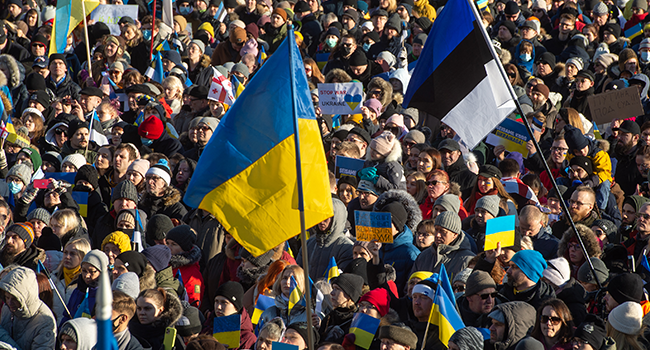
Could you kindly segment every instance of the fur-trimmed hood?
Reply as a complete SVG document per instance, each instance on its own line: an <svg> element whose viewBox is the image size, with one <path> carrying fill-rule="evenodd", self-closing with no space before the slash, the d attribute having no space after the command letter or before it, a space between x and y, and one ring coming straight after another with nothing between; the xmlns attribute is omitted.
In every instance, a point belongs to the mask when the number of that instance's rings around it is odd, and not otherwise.
<svg viewBox="0 0 650 350"><path fill-rule="evenodd" d="M139 283L141 292L142 291L148 289L155 289L157 286L155 278L156 272L153 267L149 264L148 263L145 267L142 277L139 278Z"/></svg>
<svg viewBox="0 0 650 350"><path fill-rule="evenodd" d="M0 72L0 86L6 86L8 82L7 79L6 75L1 71Z"/></svg>
<svg viewBox="0 0 650 350"><path fill-rule="evenodd" d="M394 145L390 153L383 159L379 161L379 163L400 162L402 158L402 147L400 141L395 136L394 141ZM376 162L371 159L371 153L373 152L366 152L366 161L367 161L374 163Z"/></svg>
<svg viewBox="0 0 650 350"><path fill-rule="evenodd" d="M376 77L371 79L368 85L367 91L371 91L374 88L379 88L382 92L381 98L379 100L384 108L391 103L393 92L393 88L391 84L387 81L380 77ZM406 86L403 87L406 89Z"/></svg>
<svg viewBox="0 0 650 350"><path fill-rule="evenodd" d="M590 257L600 257L602 252L599 244L592 230L588 227L582 224L576 224L576 227L581 238L585 245L586 250ZM558 246L558 256L565 257L569 262L568 251L568 245L572 239L576 238L575 234L571 228L565 231L561 240Z"/></svg>
<svg viewBox="0 0 650 350"><path fill-rule="evenodd" d="M180 267L189 265L193 264L197 262L201 259L201 251L199 247L195 245L193 245L190 251L175 255L172 255L170 261L170 266L175 269Z"/></svg>
<svg viewBox="0 0 650 350"><path fill-rule="evenodd" d="M157 198L153 196L147 192L144 193L141 201L140 206L146 207L149 206L153 206L153 201L161 200L162 206L166 207L171 206L181 201L182 197L180 191L179 191L171 185L166 188L164 193L163 193L162 197Z"/></svg>
<svg viewBox="0 0 650 350"><path fill-rule="evenodd" d="M422 213L417 202L415 200L409 193L403 190L390 190L381 194L373 206L374 211L385 206L388 203L394 201L399 201L404 207L408 215L406 225L412 232L422 220Z"/></svg>
<svg viewBox="0 0 650 350"><path fill-rule="evenodd" d="M7 81L8 87L12 89L20 85L25 75L24 66L18 62L15 58L7 54L2 54L0 57L0 66L4 66L7 71L11 73L11 77L6 77Z"/></svg>
<svg viewBox="0 0 650 350"><path fill-rule="evenodd" d="M167 299L164 306L164 311L160 314L159 318L154 321L150 325L157 328L166 328L175 325L177 321L182 317L183 307L178 297L171 293L167 293ZM137 321L137 316L133 318Z"/></svg>

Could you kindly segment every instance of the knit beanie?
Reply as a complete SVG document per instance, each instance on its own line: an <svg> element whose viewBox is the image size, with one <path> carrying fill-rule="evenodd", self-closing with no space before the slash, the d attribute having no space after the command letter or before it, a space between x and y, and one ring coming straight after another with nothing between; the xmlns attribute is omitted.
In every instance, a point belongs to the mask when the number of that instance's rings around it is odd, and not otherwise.
<svg viewBox="0 0 650 350"><path fill-rule="evenodd" d="M591 257L590 259L596 273L596 277L602 286L609 277L609 271L607 267L604 262L600 259L596 257ZM577 275L577 280L584 283L590 283L597 284L596 279L594 277L589 264L586 262L579 267Z"/></svg>
<svg viewBox="0 0 650 350"><path fill-rule="evenodd" d="M499 209L500 197L496 195L487 195L489 196L484 196L478 199L476 203L475 208L481 208L485 210L489 213L494 217L498 217Z"/></svg>
<svg viewBox="0 0 650 350"><path fill-rule="evenodd" d="M460 350L466 350L483 349L483 336L479 330L474 327L468 326L458 330L450 337L449 341L452 342L458 346Z"/></svg>
<svg viewBox="0 0 650 350"><path fill-rule="evenodd" d="M229 281L220 285L215 292L215 296L221 296L225 298L234 305L238 312L241 312L244 292L242 285L239 282Z"/></svg>
<svg viewBox="0 0 650 350"><path fill-rule="evenodd" d="M136 273L132 272L128 272L122 274L113 281L111 288L114 291L120 291L126 294L135 300L138 296L140 292L139 278Z"/></svg>
<svg viewBox="0 0 650 350"><path fill-rule="evenodd" d="M591 159L587 157L579 156L574 156L570 161L569 165L571 166L576 165L580 167L585 170L588 175L593 175L593 164Z"/></svg>
<svg viewBox="0 0 650 350"><path fill-rule="evenodd" d="M532 282L537 283L542 276L543 272L547 267L547 264L540 252L533 250L521 250L512 257L511 261L517 265L522 271Z"/></svg>
<svg viewBox="0 0 650 350"><path fill-rule="evenodd" d="M365 258L361 258L354 259L350 262L348 264L342 273L347 273L356 275L362 278L365 285L369 285L368 273L367 272L368 267L368 263Z"/></svg>
<svg viewBox="0 0 650 350"><path fill-rule="evenodd" d="M95 268L100 271L105 271L109 264L109 259L107 255L101 250L93 249L83 257L82 263L88 263Z"/></svg>
<svg viewBox="0 0 650 350"><path fill-rule="evenodd" d="M136 224L135 215L135 210L131 209L122 209L117 215L115 222L118 224L123 221L128 223L134 226L135 228Z"/></svg>
<svg viewBox="0 0 650 350"><path fill-rule="evenodd" d="M397 141L395 135L391 132L385 131L380 135L373 139L370 144L370 148L378 153L382 156L385 157L389 155L393 149Z"/></svg>
<svg viewBox="0 0 650 350"><path fill-rule="evenodd" d="M291 329L299 333L305 343L308 344L308 334L310 330L306 322L296 322L287 326L287 329ZM312 338L314 342L314 345L318 344L320 339L320 335L315 327L312 327L311 331L312 333ZM307 348L311 348L309 344Z"/></svg>
<svg viewBox="0 0 650 350"><path fill-rule="evenodd" d="M85 164L78 169L74 180L75 184L80 180L84 180L90 183L94 190L99 189L99 175L95 167L92 165Z"/></svg>
<svg viewBox="0 0 650 350"><path fill-rule="evenodd" d="M143 277L142 276L146 268L147 260L145 256L141 253L136 251L128 250L129 251L124 251L115 258L123 262L128 271L133 272L139 277Z"/></svg>
<svg viewBox="0 0 650 350"><path fill-rule="evenodd" d="M381 116L381 111L383 107L380 101L377 99L371 98L373 99L369 99L364 102L364 106L368 108L370 110L376 113L377 117Z"/></svg>
<svg viewBox="0 0 650 350"><path fill-rule="evenodd" d="M166 239L171 240L175 242L186 252L191 250L196 241L196 234L194 230L190 226L186 225L179 225L170 230L169 231L166 236Z"/></svg>
<svg viewBox="0 0 650 350"><path fill-rule="evenodd" d="M458 213L460 209L460 199L458 195L452 194L445 194L437 198L434 204L434 207L438 205L442 206L446 210L454 213Z"/></svg>
<svg viewBox="0 0 650 350"><path fill-rule="evenodd" d="M530 336L527 336L519 341L516 346L514 350L545 350L545 348L543 344L538 340Z"/></svg>
<svg viewBox="0 0 650 350"><path fill-rule="evenodd" d="M156 214L151 217L148 222L146 226L146 233L147 239L161 241L166 238L166 234L172 229L174 228L174 224L168 216L161 214ZM154 244L150 244L151 246L156 245Z"/></svg>
<svg viewBox="0 0 650 350"><path fill-rule="evenodd" d="M467 279L466 284L465 295L470 296L474 295L483 290L489 288L495 288L496 290L496 285L493 279L488 272L480 270L474 270Z"/></svg>
<svg viewBox="0 0 650 350"><path fill-rule="evenodd" d="M643 286L644 282L638 274L632 273L625 273L615 276L617 277L612 278L608 285L607 290L612 297L617 303L621 304L628 301L633 301L639 303L644 299Z"/></svg>
<svg viewBox="0 0 650 350"><path fill-rule="evenodd" d="M436 218L434 222L434 226L440 226L457 234L461 234L462 224L460 218L456 212L445 211L447 212L440 213Z"/></svg>
<svg viewBox="0 0 650 350"><path fill-rule="evenodd" d="M348 297L356 304L361 296L364 283L363 277L353 274L348 273L344 273L339 276L332 279L331 284L335 284L339 286Z"/></svg>
<svg viewBox="0 0 650 350"><path fill-rule="evenodd" d="M164 159L162 159L158 161L158 163L153 165L147 170L146 175L154 175L158 176L164 180L167 185L170 185L171 181L171 176L172 174L168 162Z"/></svg>
<svg viewBox="0 0 650 350"><path fill-rule="evenodd" d="M622 333L630 335L635 335L641 330L642 324L642 320L644 315L642 306L637 302L627 301L614 308L608 315L608 321L612 326L613 328Z"/></svg>
<svg viewBox="0 0 650 350"><path fill-rule="evenodd" d="M71 163L77 170L78 171L82 166L87 164L86 158L81 154L77 153L74 153L67 156L63 159L62 164L63 165L67 162Z"/></svg>
<svg viewBox="0 0 650 350"><path fill-rule="evenodd" d="M547 280L553 284L558 287L562 287L571 277L571 270L568 262L563 256L558 258L549 260L547 263L548 267L544 270L542 274Z"/></svg>
<svg viewBox="0 0 650 350"><path fill-rule="evenodd" d="M366 293L359 299L359 303L363 301L366 301L373 305L379 312L381 317L385 316L389 312L390 297L387 290L383 288L376 288Z"/></svg>
<svg viewBox="0 0 650 350"><path fill-rule="evenodd" d="M117 246L120 250L120 252L125 252L131 250L131 242L129 236L121 231L115 231L105 237L101 245L102 251L107 243L111 243Z"/></svg>
<svg viewBox="0 0 650 350"><path fill-rule="evenodd" d="M397 343L401 345L410 347L412 349L416 349L418 341L418 336L405 326L403 327L395 325L389 325L380 327L377 339L390 339Z"/></svg>
<svg viewBox="0 0 650 350"><path fill-rule="evenodd" d="M31 183L32 169L29 165L25 164L14 164L8 172L5 179L10 176L14 176L19 178L23 183L25 187Z"/></svg>
<svg viewBox="0 0 650 350"><path fill-rule="evenodd" d="M131 181L125 180L116 185L112 192L111 198L111 202L114 202L119 199L127 199L132 201L138 204L138 193L137 189Z"/></svg>
<svg viewBox="0 0 650 350"><path fill-rule="evenodd" d="M591 314L587 314L584 321L578 326L574 333L574 337L582 340L588 343L592 348L597 350L601 348L606 338L606 333L605 324L603 320L599 317L595 315Z"/></svg>
<svg viewBox="0 0 650 350"><path fill-rule="evenodd" d="M433 273L429 271L416 271L410 275L408 281L409 281L414 278L420 278L418 279L423 280L427 279L433 275Z"/></svg>
<svg viewBox="0 0 650 350"><path fill-rule="evenodd" d="M569 148L569 151L576 150L580 150L588 146L589 144L588 140L583 134L580 130L571 125L565 125L564 129L565 133L565 140Z"/></svg>
<svg viewBox="0 0 650 350"><path fill-rule="evenodd" d="M32 224L28 222L22 223L15 223L8 227L6 231L8 232L12 232L16 234L24 241L25 247L27 249L30 247L34 240L34 230Z"/></svg>
<svg viewBox="0 0 650 350"><path fill-rule="evenodd" d="M39 220L43 222L48 226L50 221L51 215L46 209L42 208L36 208L29 213L26 218L28 221L35 220Z"/></svg>
<svg viewBox="0 0 650 350"><path fill-rule="evenodd" d="M370 242L366 241L363 241L355 240L353 246L353 248L358 246L361 247L366 250L369 256L372 256L372 254L370 250L369 249Z"/></svg>
<svg viewBox="0 0 650 350"><path fill-rule="evenodd" d="M132 170L137 172L144 178L147 172L150 167L150 163L148 160L142 159L135 159L129 166L127 170L127 172Z"/></svg>
<svg viewBox="0 0 650 350"><path fill-rule="evenodd" d="M593 222L592 227L596 226L602 230L606 235L606 236L610 237L610 235L615 234L618 230L617 226L611 221L606 219L598 219Z"/></svg>
<svg viewBox="0 0 650 350"><path fill-rule="evenodd" d="M603 15L609 13L609 10L607 6L602 2L598 2L598 4L593 8L592 13L595 15Z"/></svg>
<svg viewBox="0 0 650 350"><path fill-rule="evenodd" d="M183 337L189 337L196 334L200 333L202 328L202 324L199 310L195 307L189 306L185 308L181 317L174 326L177 330L179 335Z"/></svg>
<svg viewBox="0 0 650 350"><path fill-rule="evenodd" d="M51 151L42 155L42 162L47 162L51 164L55 168L57 173L59 171L61 167L62 159L59 153Z"/></svg>
<svg viewBox="0 0 650 350"><path fill-rule="evenodd" d="M59 237L55 235L51 229L46 227L42 231L41 235L36 242L36 246L46 251L54 251L61 252L63 247L61 241Z"/></svg>
<svg viewBox="0 0 650 350"><path fill-rule="evenodd" d="M404 140L402 141L406 142L411 141L416 143L417 144L423 144L426 142L426 138L424 134L421 131L414 129L412 130L411 130L404 136Z"/></svg>
<svg viewBox="0 0 650 350"><path fill-rule="evenodd" d="M163 270L168 267L171 257L171 252L169 248L165 245L154 245L143 250L142 253L147 259L154 269L158 272Z"/></svg>
<svg viewBox="0 0 650 350"><path fill-rule="evenodd" d="M76 343L78 343L78 338L76 332L74 328L69 322L70 320L69 321L64 323L61 327L60 331L59 332L59 336L63 335L67 335L68 336Z"/></svg>
<svg viewBox="0 0 650 350"><path fill-rule="evenodd" d="M152 140L156 140L161 137L165 129L162 120L155 116L151 115L144 121L139 125L138 130L138 134L140 137Z"/></svg>
<svg viewBox="0 0 650 350"><path fill-rule="evenodd" d="M535 85L532 89L532 92L538 92L542 94L547 99L548 99L550 92L549 88L546 85L537 83L539 84Z"/></svg>
<svg viewBox="0 0 650 350"><path fill-rule="evenodd" d="M401 232L404 228L408 219L408 214L403 204L397 200L393 200L393 201L386 203L383 207L379 208L374 208L379 212L387 212L391 213L391 218L392 222L398 231Z"/></svg>
<svg viewBox="0 0 650 350"><path fill-rule="evenodd" d="M240 55L243 56L250 53L251 54L256 57L257 57L259 52L258 48L258 44L257 40L253 39L249 39L244 45L240 51Z"/></svg>
<svg viewBox="0 0 650 350"><path fill-rule="evenodd" d="M241 258L249 262L258 268L263 267L268 265L272 262L272 258L275 253L274 248L257 257L253 256L246 248L242 248L240 252Z"/></svg>
<svg viewBox="0 0 650 350"><path fill-rule="evenodd" d="M583 69L584 68L584 64L581 58L579 57L572 57L566 61L566 65L570 64L574 65L577 69L579 71Z"/></svg>
<svg viewBox="0 0 650 350"><path fill-rule="evenodd" d="M25 153L30 159L32 163L32 168L33 172L35 172L39 169L41 168L42 163L42 159L39 153L35 149L27 147L21 149L19 153Z"/></svg>

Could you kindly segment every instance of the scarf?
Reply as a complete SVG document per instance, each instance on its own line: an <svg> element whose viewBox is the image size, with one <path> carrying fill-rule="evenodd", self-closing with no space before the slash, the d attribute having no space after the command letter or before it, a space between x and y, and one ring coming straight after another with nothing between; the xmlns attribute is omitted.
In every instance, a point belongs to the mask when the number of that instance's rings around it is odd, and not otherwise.
<svg viewBox="0 0 650 350"><path fill-rule="evenodd" d="M73 280L77 278L80 272L80 265L73 269L69 269L65 267L63 267L63 272L65 281L65 285L68 286Z"/></svg>

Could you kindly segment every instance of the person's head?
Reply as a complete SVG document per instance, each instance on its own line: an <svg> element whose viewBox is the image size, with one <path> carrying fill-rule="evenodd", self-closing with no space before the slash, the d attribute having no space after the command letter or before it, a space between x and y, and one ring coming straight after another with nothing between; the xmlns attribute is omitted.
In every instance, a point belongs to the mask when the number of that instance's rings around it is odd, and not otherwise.
<svg viewBox="0 0 650 350"><path fill-rule="evenodd" d="M578 270L578 272L576 280L584 287L587 292L591 292L595 291L599 289L598 282L604 286L609 277L609 271L607 267L604 262L600 259L596 257L591 257L590 260L594 268L595 272L595 277L591 270L590 264L586 262L582 264Z"/></svg>
<svg viewBox="0 0 650 350"><path fill-rule="evenodd" d="M379 193L372 182L367 180L361 180L357 189L360 207L365 210L371 210L374 204L377 200L379 196Z"/></svg>
<svg viewBox="0 0 650 350"><path fill-rule="evenodd" d="M147 171L145 178L145 186L147 193L155 197L161 197L171 183L171 171L169 167L169 163L163 159L158 161L158 163L152 165Z"/></svg>
<svg viewBox="0 0 650 350"><path fill-rule="evenodd" d="M278 296L281 294L288 298L291 292L292 288L292 278L301 292L301 294L304 290L304 270L300 267L296 265L287 265L278 277L273 285L273 292Z"/></svg>
<svg viewBox="0 0 650 350"><path fill-rule="evenodd" d="M448 168L458 161L462 154L460 150L460 145L455 140L449 139L444 139L439 145L439 149L441 157L442 163L446 169Z"/></svg>
<svg viewBox="0 0 650 350"><path fill-rule="evenodd" d="M451 185L450 180L448 173L443 170L436 169L428 173L427 179L426 183L428 196L431 200L435 201L436 200L448 192Z"/></svg>
<svg viewBox="0 0 650 350"><path fill-rule="evenodd" d="M617 348L624 349L642 349L643 347L639 341L642 336L643 322L644 313L643 308L638 302L625 302L615 308L609 313L606 326L607 336L612 338L616 344Z"/></svg>
<svg viewBox="0 0 650 350"><path fill-rule="evenodd" d="M475 208L475 213L474 222L480 227L485 227L487 221L492 219L498 216L500 199L499 196L493 195L482 196L476 203Z"/></svg>
<svg viewBox="0 0 650 350"><path fill-rule="evenodd" d="M544 213L537 207L533 205L528 205L520 209L519 220L519 226L522 236L526 236L535 237L546 224L547 223L547 219Z"/></svg>
<svg viewBox="0 0 650 350"><path fill-rule="evenodd" d="M110 234L106 236L102 242L101 248L104 253L108 256L110 265L114 265L115 258L123 252L131 250L131 244L130 237L124 233L120 231L115 231Z"/></svg>
<svg viewBox="0 0 650 350"><path fill-rule="evenodd" d="M415 236L415 244L420 250L424 250L425 248L429 247L434 244L435 240L435 229L434 220L430 219L422 220L418 225L416 229Z"/></svg>
<svg viewBox="0 0 650 350"><path fill-rule="evenodd" d="M90 287L97 287L99 282L100 276L102 272L107 270L109 264L109 260L105 253L100 250L95 249L87 253L84 257L81 264L81 276L86 284Z"/></svg>
<svg viewBox="0 0 650 350"><path fill-rule="evenodd" d="M509 267L507 271L508 281L508 285L509 285L516 289L521 290L527 289L526 287L537 284L547 266L547 264L542 255L538 251L532 250L519 250L510 260Z"/></svg>
<svg viewBox="0 0 650 350"><path fill-rule="evenodd" d="M87 350L92 348L97 342L97 327L96 320L83 317L69 320L62 324L58 330L58 350Z"/></svg>
<svg viewBox="0 0 650 350"><path fill-rule="evenodd" d="M196 231L187 225L180 225L175 227L167 232L165 241L170 250L173 255L177 255L192 250L194 245L196 241Z"/></svg>
<svg viewBox="0 0 650 350"><path fill-rule="evenodd" d="M557 136L554 140L550 149L551 153L549 159L552 162L559 165L563 163L566 157L568 150L568 146L565 140L563 135L561 136Z"/></svg>
<svg viewBox="0 0 650 350"><path fill-rule="evenodd" d="M595 193L591 188L587 186L582 185L578 186L572 194L569 200L569 213L574 221L580 221L587 217L591 213L594 208L596 198Z"/></svg>
<svg viewBox="0 0 650 350"><path fill-rule="evenodd" d="M419 160L417 164L417 170L427 175L434 170L439 169L442 167L441 153L437 149L429 147L419 151L418 156Z"/></svg>
<svg viewBox="0 0 650 350"><path fill-rule="evenodd" d="M347 176L342 176L339 180L337 186L337 195L346 206L353 200L351 199L357 198L357 188L358 184L355 177Z"/></svg>
<svg viewBox="0 0 650 350"><path fill-rule="evenodd" d="M427 321L430 314L437 286L438 285L431 280L425 279L415 285L412 290L412 310L415 317L420 321Z"/></svg>
<svg viewBox="0 0 650 350"><path fill-rule="evenodd" d="M471 311L477 314L486 314L490 313L496 304L496 300L497 294L496 289L496 285L493 278L486 271L476 270L471 273L466 282L465 296L468 302L468 305Z"/></svg>
<svg viewBox="0 0 650 350"><path fill-rule="evenodd" d="M356 274L344 273L339 276L334 278L331 280L332 290L330 293L330 300L334 308L348 308L356 304L361 296L364 283L364 278Z"/></svg>
<svg viewBox="0 0 650 350"><path fill-rule="evenodd" d="M51 227L54 234L61 238L67 233L73 229L80 225L79 217L74 210L70 209L61 209L53 213L50 219L49 227Z"/></svg>
<svg viewBox="0 0 650 350"><path fill-rule="evenodd" d="M168 299L170 297L166 291L162 288L155 289L148 289L141 292L136 302L136 310L139 322L144 325L150 324L160 318L161 314L165 311L165 307L168 303L167 297Z"/></svg>
<svg viewBox="0 0 650 350"><path fill-rule="evenodd" d="M594 86L595 77L594 77L593 73L587 70L580 70L576 75L575 82L576 90L582 92L586 91Z"/></svg>
<svg viewBox="0 0 650 350"><path fill-rule="evenodd" d="M461 233L462 224L460 218L457 213L447 211L439 214L436 218L434 222L435 230L435 242L436 246L445 245L449 245L456 240Z"/></svg>
<svg viewBox="0 0 650 350"><path fill-rule="evenodd" d="M379 319L387 314L389 310L390 297L387 290L383 288L376 288L364 294L360 299L358 304L359 308L359 312L364 313L372 317Z"/></svg>
<svg viewBox="0 0 650 350"><path fill-rule="evenodd" d="M308 333L312 331L312 338L314 343L318 343L319 335L315 328L310 329L306 322L297 322L288 325L281 342L284 343L294 345L298 347L298 350L304 350L310 348L308 345L308 341L309 337Z"/></svg>
<svg viewBox="0 0 650 350"><path fill-rule="evenodd" d="M66 245L63 250L63 257L61 263L62 266L68 269L73 270L80 266L82 261L85 256L91 249L90 243L84 238L80 238L69 241Z"/></svg>
<svg viewBox="0 0 650 350"><path fill-rule="evenodd" d="M604 321L598 316L591 314L587 314L584 320L575 330L572 341L573 349L578 350L598 350L602 348L606 341L607 334Z"/></svg>
<svg viewBox="0 0 650 350"><path fill-rule="evenodd" d="M484 344L483 335L477 328L469 326L458 330L450 337L448 345L448 349L453 350L462 350L479 349L483 349Z"/></svg>
<svg viewBox="0 0 650 350"><path fill-rule="evenodd" d="M609 312L618 306L629 301L639 303L645 299L643 289L644 281L638 274L632 273L622 273L612 278L609 282L607 288L607 292L603 300L605 302L606 310Z"/></svg>
<svg viewBox="0 0 650 350"><path fill-rule="evenodd" d="M257 340L255 344L254 350L271 350L273 342L279 342L283 332L283 326L277 322L272 321L264 324L258 335Z"/></svg>
<svg viewBox="0 0 650 350"><path fill-rule="evenodd" d="M228 281L219 286L215 293L214 308L215 317L220 317L229 316L241 312L244 292L242 285L238 282Z"/></svg>
<svg viewBox="0 0 650 350"><path fill-rule="evenodd" d="M3 252L9 256L15 256L21 253L30 247L33 242L35 237L33 228L31 223L16 223L8 227L5 236L5 245Z"/></svg>
<svg viewBox="0 0 650 350"><path fill-rule="evenodd" d="M563 343L570 341L574 327L572 314L566 304L561 300L556 298L552 298L544 301L538 309L535 325L532 332L532 336L538 339L542 338Z"/></svg>
<svg viewBox="0 0 650 350"><path fill-rule="evenodd" d="M15 195L16 194L24 192L24 191L31 182L32 170L33 168L31 164L14 164L9 171L6 176L6 183L8 187L10 192Z"/></svg>
<svg viewBox="0 0 650 350"><path fill-rule="evenodd" d="M119 333L126 330L129 322L135 315L137 306L134 299L130 296L123 292L118 290L113 290L112 309L112 314L111 318L113 325L114 333Z"/></svg>
<svg viewBox="0 0 650 350"><path fill-rule="evenodd" d="M103 93L101 89L94 87L86 87L80 91L80 96L79 103L82 109L85 114L92 112L94 110L102 103Z"/></svg>
<svg viewBox="0 0 650 350"><path fill-rule="evenodd" d="M379 348L382 350L407 350L416 349L418 340L418 337L408 327L396 325L380 326L378 337L381 343Z"/></svg>

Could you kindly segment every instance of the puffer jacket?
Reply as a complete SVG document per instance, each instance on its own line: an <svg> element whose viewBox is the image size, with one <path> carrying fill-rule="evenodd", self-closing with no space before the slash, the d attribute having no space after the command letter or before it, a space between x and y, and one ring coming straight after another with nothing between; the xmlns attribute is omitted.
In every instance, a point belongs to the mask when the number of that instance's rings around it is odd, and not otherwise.
<svg viewBox="0 0 650 350"><path fill-rule="evenodd" d="M451 279L468 266L469 261L475 256L471 249L471 245L469 240L465 239L465 233L461 231L457 238L449 245L433 245L423 251L416 260L411 270L411 274L418 271L422 271L439 272L440 266L444 263L447 272Z"/></svg>
<svg viewBox="0 0 650 350"><path fill-rule="evenodd" d="M183 312L183 307L179 299L174 294L168 293L166 299L163 312L151 323L145 325L141 324L138 317L134 316L129 323L129 330L133 336L145 339L151 344L151 349L156 350L163 350L163 344L166 328L174 326L181 317ZM173 350L183 350L185 345L181 336L177 334Z"/></svg>
<svg viewBox="0 0 650 350"><path fill-rule="evenodd" d="M199 262L201 258L201 250L195 245L193 245L190 251L171 256L170 265L173 269L174 276L176 276L179 271L188 296L188 300L191 305L198 308L203 294L203 278L200 271Z"/></svg>
<svg viewBox="0 0 650 350"><path fill-rule="evenodd" d="M333 199L334 216L333 216L330 228L327 232L320 233L315 226L310 230L311 236L307 241L307 249L309 253L309 274L315 278L319 278L324 276L328 265L332 257L336 258L337 265L340 269L344 269L352 259L353 242L345 236L345 228L347 212L344 204L339 199ZM296 257L296 261L300 264L302 263L302 248Z"/></svg>
<svg viewBox="0 0 650 350"><path fill-rule="evenodd" d="M157 287L165 289L168 293L172 293L180 299L184 299L185 294L184 286L181 285L179 280L175 279L172 267L170 266L155 273L155 282Z"/></svg>
<svg viewBox="0 0 650 350"><path fill-rule="evenodd" d="M506 333L503 340L494 344L494 350L513 350L519 341L524 338L533 327L536 319L536 309L527 303L520 301L512 301L495 306L494 310L500 310L504 315L506 327Z"/></svg>
<svg viewBox="0 0 650 350"><path fill-rule="evenodd" d="M180 201L181 201L181 195L178 190L171 186L167 186L167 188L161 197L156 197L146 192L142 197L138 206L144 210L148 217L151 217L156 214L162 214L167 216L171 219L176 219L181 220L186 213L187 215L187 210Z"/></svg>
<svg viewBox="0 0 650 350"><path fill-rule="evenodd" d="M46 304L39 299L38 292L38 285L35 273L31 270L24 267L17 267L11 271L0 280L0 289L14 296L20 303L22 307L13 314L5 303L2 309L0 320L0 327L7 331L8 335L18 344L21 350L50 350L55 347L57 330L54 316Z"/></svg>
<svg viewBox="0 0 650 350"><path fill-rule="evenodd" d="M382 192L394 189L399 189L406 190L406 179L404 175L404 170L399 162L402 156L402 149L399 142L395 142L395 145L389 154L379 163L371 160L371 152L367 152L366 156L366 160L364 164L364 168L369 167L376 167L378 176L375 188Z"/></svg>
<svg viewBox="0 0 650 350"><path fill-rule="evenodd" d="M66 324L73 328L77 336L77 350L90 350L94 348L97 344L97 324L95 320L82 317L67 321ZM62 328L66 325L64 324Z"/></svg>

